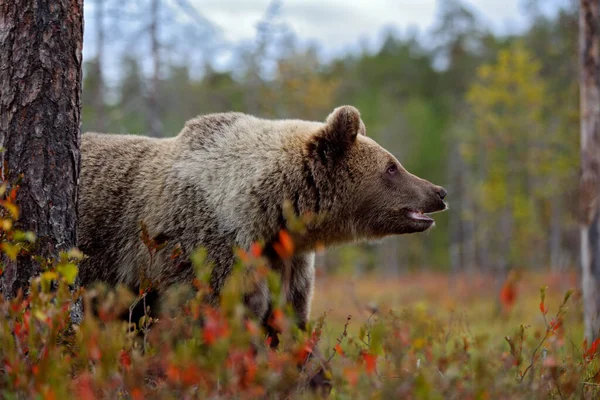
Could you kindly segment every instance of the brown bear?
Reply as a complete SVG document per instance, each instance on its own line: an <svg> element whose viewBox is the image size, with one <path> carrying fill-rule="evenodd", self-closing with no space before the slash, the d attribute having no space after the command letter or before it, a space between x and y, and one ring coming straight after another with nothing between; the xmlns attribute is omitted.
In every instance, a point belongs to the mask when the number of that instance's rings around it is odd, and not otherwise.
<svg viewBox="0 0 600 400"><path fill-rule="evenodd" d="M180 257L188 258L195 249L203 246L213 267L210 282L216 299L232 269L235 248L248 249L253 242L262 241L272 268L281 272L287 297L303 327L309 317L314 278L314 250L317 244L330 245L359 240L377 239L385 236L426 231L435 221L425 214L444 210L446 190L407 172L395 157L367 136L358 110L348 105L334 109L324 123L299 120L267 120L240 113L211 114L189 120L177 137L161 139L140 136L87 133L82 137L82 168L80 185L78 238L81 250L89 257L80 265L80 282L84 285L100 281L137 288L143 275L156 283L159 292L176 282L190 282L196 277L191 263L181 263ZM311 214L320 216L307 226L304 234L294 235L295 254L284 262L271 247L286 224L283 205L287 200L297 215ZM269 293L265 283L246 296L249 308L263 321L267 316L270 304ZM148 251L141 239L142 220L150 236L167 244L150 260ZM171 255L175 246L179 246L182 253L176 264Z"/></svg>

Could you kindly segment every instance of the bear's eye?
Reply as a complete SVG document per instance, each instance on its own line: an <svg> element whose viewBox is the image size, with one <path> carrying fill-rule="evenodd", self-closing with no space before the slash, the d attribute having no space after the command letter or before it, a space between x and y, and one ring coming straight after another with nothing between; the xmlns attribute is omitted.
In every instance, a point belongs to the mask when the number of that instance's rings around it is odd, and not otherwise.
<svg viewBox="0 0 600 400"><path fill-rule="evenodd" d="M398 172L398 168L395 164L391 164L390 167L389 165L386 172L391 175L393 175L397 173Z"/></svg>

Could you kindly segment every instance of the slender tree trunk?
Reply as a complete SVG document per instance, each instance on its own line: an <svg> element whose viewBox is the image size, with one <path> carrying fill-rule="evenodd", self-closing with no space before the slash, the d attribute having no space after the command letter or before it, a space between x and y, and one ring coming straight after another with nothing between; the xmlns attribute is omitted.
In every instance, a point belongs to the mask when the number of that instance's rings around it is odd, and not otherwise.
<svg viewBox="0 0 600 400"><path fill-rule="evenodd" d="M158 37L159 13L160 0L151 0L151 17L150 32L151 48L153 67L153 71L148 98L148 116L149 134L152 136L157 137L162 134L162 123L160 117L159 103L160 65L160 46Z"/></svg>
<svg viewBox="0 0 600 400"><path fill-rule="evenodd" d="M462 255L464 244L463 227L464 223L462 209L464 193L463 188L463 172L465 167L461 162L457 144L451 144L450 156L448 161L449 165L450 184L454 195L454 200L458 206L453 211L449 216L449 233L450 244L449 248L450 266L452 274L456 275L460 270L464 268L464 264Z"/></svg>
<svg viewBox="0 0 600 400"><path fill-rule="evenodd" d="M589 342L599 336L600 330L600 235L599 219L600 169L600 87L599 70L600 66L598 21L599 13L599 5L598 0L580 0L580 80L581 134L580 210L581 214L580 228L583 300L584 309L585 335Z"/></svg>
<svg viewBox="0 0 600 400"><path fill-rule="evenodd" d="M383 272L386 276L393 277L398 276L402 269L400 251L400 243L398 237L392 237L380 242L377 253L380 259L380 264L383 268Z"/></svg>
<svg viewBox="0 0 600 400"><path fill-rule="evenodd" d="M76 214L77 184L80 168L80 130L83 22L83 0L0 0L0 145L6 150L0 154L2 178L12 185L22 176L22 183L16 200L22 212L16 228L33 231L38 238L33 254L49 258L55 257L59 250L68 249L76 245ZM29 254L19 256L15 262L4 260L5 268L0 281L0 293L11 298L22 288L26 288L31 277L38 272L39 265Z"/></svg>
<svg viewBox="0 0 600 400"><path fill-rule="evenodd" d="M550 227L549 250L549 255L551 270L554 271L559 271L562 269L564 262L564 257L562 249L562 221L563 217L562 206L562 197L556 194L551 200L551 216Z"/></svg>
<svg viewBox="0 0 600 400"><path fill-rule="evenodd" d="M98 82L96 95L94 99L95 105L95 114L96 118L95 125L97 130L101 132L106 132L106 126L105 99L104 95L105 87L103 72L104 50L105 39L104 20L104 6L105 0L96 0L96 16L95 14L97 51L96 58L96 75Z"/></svg>

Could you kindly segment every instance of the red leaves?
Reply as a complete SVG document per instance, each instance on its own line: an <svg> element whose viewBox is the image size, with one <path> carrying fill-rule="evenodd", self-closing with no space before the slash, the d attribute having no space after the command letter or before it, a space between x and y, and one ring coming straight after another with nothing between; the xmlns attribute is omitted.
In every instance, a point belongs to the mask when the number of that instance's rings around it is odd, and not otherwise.
<svg viewBox="0 0 600 400"><path fill-rule="evenodd" d="M192 386L198 384L204 380L204 374L202 370L195 364L187 361L184 365L177 365L171 362L167 368L166 373L168 380L174 383L178 384L182 384L186 386Z"/></svg>
<svg viewBox="0 0 600 400"><path fill-rule="evenodd" d="M258 369L256 362L255 356L251 348L247 350L233 350L227 360L227 366L233 370L238 375L241 386L246 389L250 387L252 383L254 383Z"/></svg>
<svg viewBox="0 0 600 400"><path fill-rule="evenodd" d="M89 373L85 373L78 378L75 384L76 386L77 398L84 400L93 400L97 398L94 392L92 382L92 378Z"/></svg>
<svg viewBox="0 0 600 400"><path fill-rule="evenodd" d="M277 332L281 332L284 330L285 324L285 316L282 310L278 308L274 309L269 319L268 324L271 328L272 328Z"/></svg>
<svg viewBox="0 0 600 400"><path fill-rule="evenodd" d="M202 372L197 365L189 363L183 370L181 376L183 385L191 386L195 385L202 381L203 376Z"/></svg>
<svg viewBox="0 0 600 400"><path fill-rule="evenodd" d="M261 257L263 250L263 246L257 242L252 243L248 252L241 249L237 249L236 253L237 255L243 263L249 263L253 260L255 260Z"/></svg>
<svg viewBox="0 0 600 400"><path fill-rule="evenodd" d="M351 386L354 387L357 385L360 374L360 372L358 368L352 367L347 367L349 368L345 368L343 372L344 376Z"/></svg>
<svg viewBox="0 0 600 400"><path fill-rule="evenodd" d="M366 351L363 351L361 355L365 364L365 368L368 375L371 375L376 372L376 366L377 356L370 353Z"/></svg>
<svg viewBox="0 0 600 400"><path fill-rule="evenodd" d="M600 343L600 337L595 339L592 343L592 344L588 349L588 344L587 339L584 340L583 345L583 355L584 361L588 362L592 360L596 355L598 351L598 347Z"/></svg>
<svg viewBox="0 0 600 400"><path fill-rule="evenodd" d="M12 203L16 202L17 193L20 187L17 185L11 189L11 190L8 196L8 200L12 202Z"/></svg>
<svg viewBox="0 0 600 400"><path fill-rule="evenodd" d="M131 398L134 400L141 400L145 398L143 391L139 388L135 388L130 391Z"/></svg>
<svg viewBox="0 0 600 400"><path fill-rule="evenodd" d="M559 319L552 319L548 327L548 331L553 333L557 331L562 325L562 321Z"/></svg>
<svg viewBox="0 0 600 400"><path fill-rule="evenodd" d="M309 340L301 346L296 356L296 360L299 365L301 365L307 362L308 360L309 355L312 354L313 350L313 345L310 340Z"/></svg>
<svg viewBox="0 0 600 400"><path fill-rule="evenodd" d="M508 278L501 289L499 294L500 302L503 308L504 312L509 312L512 308L516 300L517 293L515 283L512 279Z"/></svg>
<svg viewBox="0 0 600 400"><path fill-rule="evenodd" d="M256 242L252 244L250 248L250 254L255 258L259 258L262 254L263 248L261 244Z"/></svg>
<svg viewBox="0 0 600 400"><path fill-rule="evenodd" d="M228 337L230 333L229 325L225 317L216 310L211 308L207 308L205 315L204 327L203 332L203 339L206 344L210 345L216 342L218 339Z"/></svg>
<svg viewBox="0 0 600 400"><path fill-rule="evenodd" d="M120 365L126 370L129 370L131 366L131 358L130 353L123 349L120 353L119 358Z"/></svg>
<svg viewBox="0 0 600 400"><path fill-rule="evenodd" d="M98 345L98 342L95 336L92 336L89 342L88 350L90 359L94 361L99 361L101 358L102 353Z"/></svg>
<svg viewBox="0 0 600 400"><path fill-rule="evenodd" d="M344 353L342 349L340 344L339 343L335 345L334 349L338 355L339 354L340 356L344 356Z"/></svg>
<svg viewBox="0 0 600 400"><path fill-rule="evenodd" d="M548 310L545 306L543 302L541 302L540 305L540 310L544 316L545 315L546 315L548 311Z"/></svg>
<svg viewBox="0 0 600 400"><path fill-rule="evenodd" d="M292 256L294 252L294 245L291 237L289 233L282 229L279 233L279 241L273 244L273 248L282 259L286 259Z"/></svg>

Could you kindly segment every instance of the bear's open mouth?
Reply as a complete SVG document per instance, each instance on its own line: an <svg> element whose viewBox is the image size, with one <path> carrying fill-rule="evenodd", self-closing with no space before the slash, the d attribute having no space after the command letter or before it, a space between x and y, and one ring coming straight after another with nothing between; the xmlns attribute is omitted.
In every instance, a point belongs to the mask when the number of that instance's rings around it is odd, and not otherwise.
<svg viewBox="0 0 600 400"><path fill-rule="evenodd" d="M444 211L448 209L447 203L443 202L435 207L430 208L424 211L417 209L406 209L406 214L407 218L420 224L427 226L427 228L435 223L434 219L429 215L436 213Z"/></svg>
<svg viewBox="0 0 600 400"><path fill-rule="evenodd" d="M421 211L417 210L409 210L407 214L409 218L415 220L424 222L433 223L434 219L429 216Z"/></svg>

